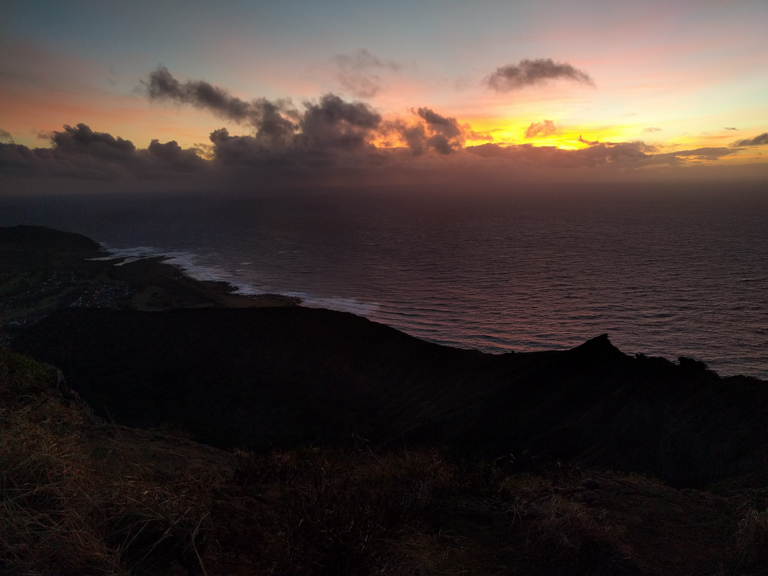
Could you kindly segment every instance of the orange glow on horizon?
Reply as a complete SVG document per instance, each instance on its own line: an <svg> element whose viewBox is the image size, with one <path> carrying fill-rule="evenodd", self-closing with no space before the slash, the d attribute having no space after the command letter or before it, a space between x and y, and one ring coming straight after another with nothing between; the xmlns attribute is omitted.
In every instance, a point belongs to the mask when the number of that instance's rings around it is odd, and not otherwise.
<svg viewBox="0 0 768 576"><path fill-rule="evenodd" d="M492 143L504 146L529 144L535 146L549 146L567 150L575 150L585 148L590 146L589 142L598 142L603 143L639 140L640 139L631 137L639 131L636 125L613 126L571 125L553 120L556 130L550 134L539 133L530 137L526 136L526 132L531 125L538 122L542 122L542 119L523 118L513 123L508 119L497 119L483 118L469 121L474 131L481 135L491 135ZM468 138L466 144L470 146L475 146L490 142L489 140Z"/></svg>

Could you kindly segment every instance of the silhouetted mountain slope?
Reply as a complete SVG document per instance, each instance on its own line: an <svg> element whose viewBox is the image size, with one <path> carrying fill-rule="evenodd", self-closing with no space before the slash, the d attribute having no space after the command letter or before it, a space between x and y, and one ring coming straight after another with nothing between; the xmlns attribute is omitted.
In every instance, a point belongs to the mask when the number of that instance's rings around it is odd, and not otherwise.
<svg viewBox="0 0 768 576"><path fill-rule="evenodd" d="M431 344L351 314L301 307L249 309L187 309L158 312L76 309L58 312L34 325L15 340L14 348L61 367L70 385L99 413L129 425L176 424L189 430L202 441L221 446L290 446L308 442L345 443L356 433L379 445L431 443L450 446L461 452L491 457L523 451L617 468L655 473L677 484L700 485L735 475L749 475L765 468L768 443L768 388L765 381L741 377L723 379L692 360L677 365L660 358L632 358L620 352L602 335L570 351L490 355Z"/></svg>
<svg viewBox="0 0 768 576"><path fill-rule="evenodd" d="M79 252L92 251L97 252L101 251L101 246L96 242L81 234L66 232L40 226L21 225L10 227L0 227L0 243L8 252L15 245L18 251L27 253L31 250L49 250L53 248L60 252Z"/></svg>

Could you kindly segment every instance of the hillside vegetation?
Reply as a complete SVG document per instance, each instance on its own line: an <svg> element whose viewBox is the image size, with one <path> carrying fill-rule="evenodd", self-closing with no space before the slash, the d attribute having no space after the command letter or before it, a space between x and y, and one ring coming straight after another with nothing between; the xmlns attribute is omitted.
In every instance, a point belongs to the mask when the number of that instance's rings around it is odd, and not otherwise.
<svg viewBox="0 0 768 576"><path fill-rule="evenodd" d="M720 496L694 490L676 490L647 477L588 470L524 456L491 462L456 460L438 450L374 450L359 437L343 448L304 447L257 454L246 450L222 451L198 444L171 429L135 430L99 420L65 385L58 370L4 349L0 354L0 561L2 574L586 574L709 574L765 570L768 545L763 499L767 492L737 492Z"/></svg>

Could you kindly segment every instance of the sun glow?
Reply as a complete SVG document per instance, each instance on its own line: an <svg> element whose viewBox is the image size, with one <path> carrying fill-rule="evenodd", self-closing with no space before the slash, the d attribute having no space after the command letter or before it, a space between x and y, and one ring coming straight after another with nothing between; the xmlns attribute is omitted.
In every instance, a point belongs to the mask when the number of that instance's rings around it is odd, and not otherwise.
<svg viewBox="0 0 768 576"><path fill-rule="evenodd" d="M538 147L554 147L566 150L577 150L599 143L617 142L640 139L634 136L642 129L632 125L597 126L589 125L570 125L564 121L523 118L512 123L508 120L491 120L485 118L469 122L474 133L479 136L475 138L469 137L465 143L469 146L476 146L491 142L503 146L527 144Z"/></svg>

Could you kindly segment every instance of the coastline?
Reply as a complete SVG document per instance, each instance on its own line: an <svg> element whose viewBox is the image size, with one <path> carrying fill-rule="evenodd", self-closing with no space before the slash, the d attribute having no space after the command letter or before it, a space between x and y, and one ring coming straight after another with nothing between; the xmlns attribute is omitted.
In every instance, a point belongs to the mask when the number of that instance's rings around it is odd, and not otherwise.
<svg viewBox="0 0 768 576"><path fill-rule="evenodd" d="M168 262L169 257L161 255L142 257L116 255L86 236L35 226L0 227L0 295L0 345L6 345L17 333L57 310L69 308L97 308L159 311L177 308L245 308L301 305L301 298L276 294L238 295L236 286L223 281L205 281L192 278L180 267Z"/></svg>

